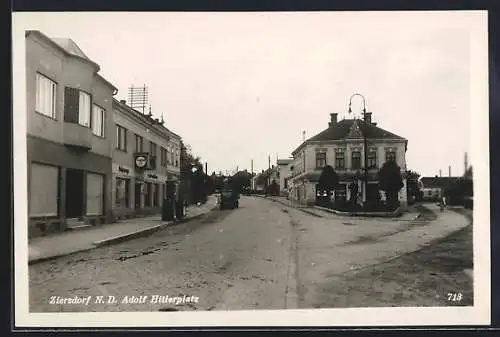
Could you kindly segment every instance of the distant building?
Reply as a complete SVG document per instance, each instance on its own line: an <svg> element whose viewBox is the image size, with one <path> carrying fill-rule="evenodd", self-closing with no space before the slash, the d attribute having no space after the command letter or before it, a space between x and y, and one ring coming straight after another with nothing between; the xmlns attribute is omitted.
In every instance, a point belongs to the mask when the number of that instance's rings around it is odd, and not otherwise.
<svg viewBox="0 0 500 337"><path fill-rule="evenodd" d="M446 190L450 188L460 180L464 177L440 177L436 176L434 177L421 177L419 181L421 191L422 191L424 201L436 201L441 199L445 194Z"/></svg>
<svg viewBox="0 0 500 337"><path fill-rule="evenodd" d="M288 179L290 186L290 199L302 204L314 204L317 196L317 183L324 168L328 165L332 167L339 177L339 182L335 188L335 194L331 198L351 198L349 186L353 182L358 184L359 200L364 202L370 194L380 193L376 176L379 170L386 161L395 161L401 169L404 186L400 191L398 197L403 208L407 206L406 179L406 161L407 139L379 127L372 120L372 113L367 113L364 119L345 119L338 121L337 114L333 113L327 129L305 141L292 152L293 160L289 165L291 173ZM367 173L366 184L363 180L365 167ZM365 163L365 152L366 151L367 162Z"/></svg>
<svg viewBox="0 0 500 337"><path fill-rule="evenodd" d="M160 212L161 206L167 192L167 181L174 181L174 189L180 180L180 163L181 137L164 127L162 121L155 119L136 110L127 105L125 101L113 100L114 125L115 129L113 147L113 184L112 202L114 215L119 218L139 214Z"/></svg>
<svg viewBox="0 0 500 337"><path fill-rule="evenodd" d="M288 192L288 181L289 180L285 179L291 175L290 167L289 167L291 162L292 164L293 160L294 159L277 159L277 167L279 183L280 192L282 195Z"/></svg>
<svg viewBox="0 0 500 337"><path fill-rule="evenodd" d="M27 139L29 237L34 236L71 227L110 222L112 213L111 200L111 179L112 145L115 133L113 127L112 106L113 96L117 93L117 89L99 74L100 68L98 64L88 58L73 40L64 38L50 38L38 31L27 31L25 35L26 43Z"/></svg>

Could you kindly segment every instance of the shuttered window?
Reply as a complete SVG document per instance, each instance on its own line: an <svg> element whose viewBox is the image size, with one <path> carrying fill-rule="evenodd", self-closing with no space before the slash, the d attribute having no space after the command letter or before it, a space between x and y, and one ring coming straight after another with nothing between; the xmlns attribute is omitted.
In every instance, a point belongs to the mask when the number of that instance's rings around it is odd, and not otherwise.
<svg viewBox="0 0 500 337"><path fill-rule="evenodd" d="M64 102L64 121L71 123L78 123L79 117L78 119L79 105L79 90L75 88L65 87Z"/></svg>
<svg viewBox="0 0 500 337"><path fill-rule="evenodd" d="M64 102L64 121L71 123L79 124L85 127L91 127L92 104L92 100L91 95L87 93L76 88L65 87Z"/></svg>

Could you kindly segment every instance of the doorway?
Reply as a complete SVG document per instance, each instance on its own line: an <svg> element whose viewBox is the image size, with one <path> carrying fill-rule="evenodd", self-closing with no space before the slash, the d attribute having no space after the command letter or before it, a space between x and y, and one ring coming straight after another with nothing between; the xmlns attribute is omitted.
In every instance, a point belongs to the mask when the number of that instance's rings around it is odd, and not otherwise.
<svg viewBox="0 0 500 337"><path fill-rule="evenodd" d="M134 196L135 194L134 201L134 205L135 209L140 209L141 207L141 183L135 183L134 190Z"/></svg>
<svg viewBox="0 0 500 337"><path fill-rule="evenodd" d="M66 185L65 189L66 201L65 199L66 217L69 218L79 218L83 216L84 212L84 197L85 193L84 184L84 171L76 169L66 169Z"/></svg>

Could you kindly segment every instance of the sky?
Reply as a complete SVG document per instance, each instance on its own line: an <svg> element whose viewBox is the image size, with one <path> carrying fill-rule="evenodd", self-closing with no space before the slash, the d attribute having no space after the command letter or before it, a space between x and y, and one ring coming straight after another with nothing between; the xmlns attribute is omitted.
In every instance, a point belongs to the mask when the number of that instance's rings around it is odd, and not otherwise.
<svg viewBox="0 0 500 337"><path fill-rule="evenodd" d="M245 169L259 171L268 167L268 155L274 165L277 157L286 159L302 141L302 131L308 139L327 128L331 112L339 113L339 119L346 117L349 98L354 93L361 93L366 99L366 106L378 126L408 139L407 167L425 176L448 175L449 165L453 176L464 172L464 152L471 153L471 67L471 32L479 30L478 13L464 12L345 12L163 13L47 13L23 13L26 29L36 29L50 37L64 37L73 39L88 57L100 65L100 74L118 88L117 99L128 99L128 87L146 85L149 90L149 101L154 117L164 116L168 128L179 135L208 166L208 172ZM354 112L358 117L362 107L361 99L355 97L352 104Z"/></svg>

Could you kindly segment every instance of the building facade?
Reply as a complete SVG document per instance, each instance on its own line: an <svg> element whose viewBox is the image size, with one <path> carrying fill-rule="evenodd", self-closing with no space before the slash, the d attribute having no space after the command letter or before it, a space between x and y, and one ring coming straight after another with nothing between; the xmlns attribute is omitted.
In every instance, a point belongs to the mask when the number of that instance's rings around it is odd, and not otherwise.
<svg viewBox="0 0 500 337"><path fill-rule="evenodd" d="M111 216L111 177L112 147L114 136L112 113L112 101L117 89L99 74L100 66L87 57L74 41L67 39L52 39L38 31L27 31L25 35L26 49L26 62L27 146L29 237L55 231L63 230L69 227L110 222Z"/></svg>
<svg viewBox="0 0 500 337"><path fill-rule="evenodd" d="M389 160L395 161L401 170L404 186L400 191L398 197L403 209L407 206L406 179L406 159L407 139L380 128L371 119L371 113L367 113L365 119L344 119L337 122L337 114L331 114L331 120L326 130L305 141L292 153L293 161L289 163L290 175L286 178L289 182L289 198L301 204L314 204L317 196L317 183L324 168L328 165L334 169L340 181L335 188L335 198L342 197L349 199L351 191L349 185L354 182L359 186L359 200L364 202L371 193L381 193L378 189L377 173L385 162ZM365 164L365 150L367 152ZM363 178L366 170L366 178Z"/></svg>
<svg viewBox="0 0 500 337"><path fill-rule="evenodd" d="M114 128L112 173L112 207L115 218L120 219L140 215L160 212L163 201L167 194L167 182L173 182L169 185L177 189L180 178L180 163L181 137L164 127L163 122L141 113L127 105L125 101L113 100Z"/></svg>
<svg viewBox="0 0 500 337"><path fill-rule="evenodd" d="M286 178L291 175L289 164L294 160L292 159L277 159L278 178L279 180L280 194L283 196L287 195L288 185L288 181Z"/></svg>

